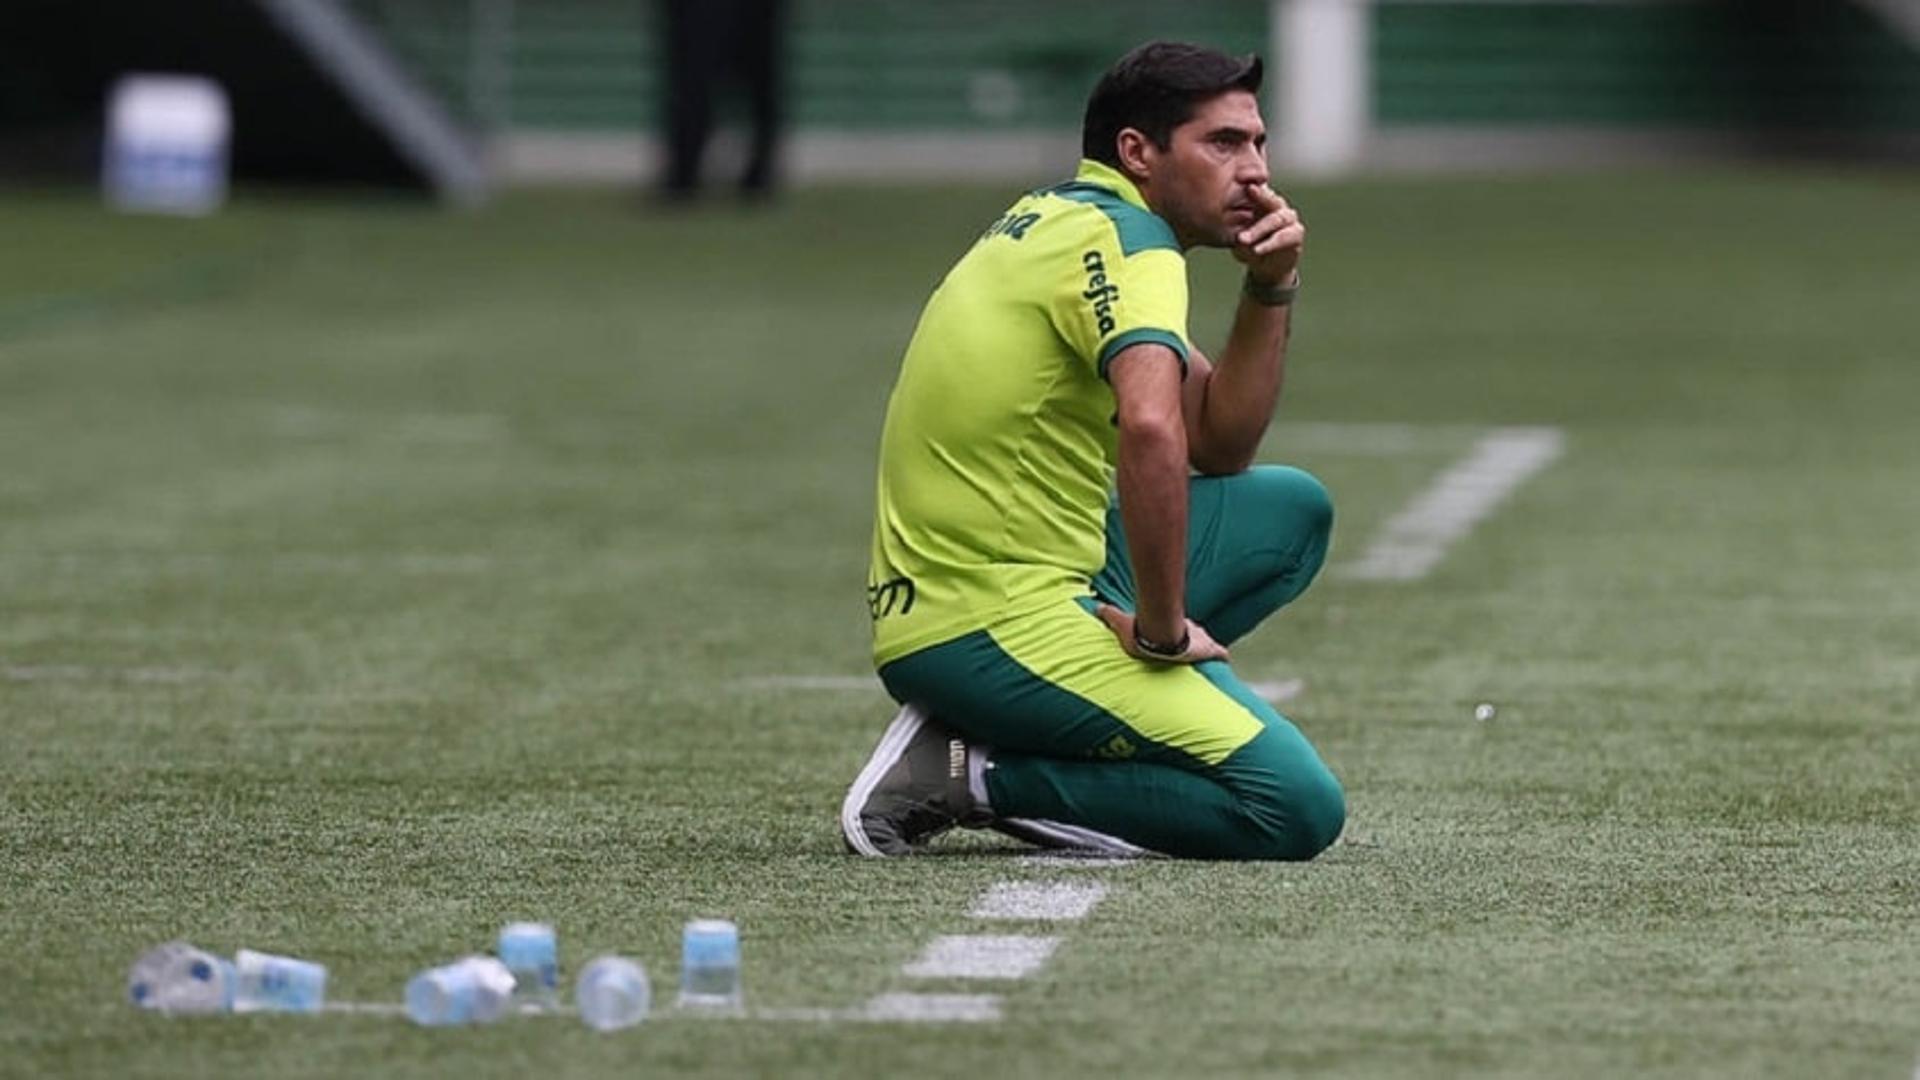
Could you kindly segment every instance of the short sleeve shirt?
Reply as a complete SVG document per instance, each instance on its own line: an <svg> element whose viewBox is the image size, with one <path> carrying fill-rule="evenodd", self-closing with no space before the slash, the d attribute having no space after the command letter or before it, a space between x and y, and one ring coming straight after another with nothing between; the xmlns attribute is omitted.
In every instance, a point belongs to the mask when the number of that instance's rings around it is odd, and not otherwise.
<svg viewBox="0 0 1920 1080"><path fill-rule="evenodd" d="M1130 180L1103 164L1084 160L1073 181L1027 194L988 228L937 288L921 315L890 399L881 443L876 514L868 589L877 664L1066 598L1086 595L1105 555L1105 514L1112 485L1116 439L1114 400L1106 367L1121 350L1143 341L1163 344L1186 364L1188 296L1185 259L1169 225L1150 211Z"/></svg>

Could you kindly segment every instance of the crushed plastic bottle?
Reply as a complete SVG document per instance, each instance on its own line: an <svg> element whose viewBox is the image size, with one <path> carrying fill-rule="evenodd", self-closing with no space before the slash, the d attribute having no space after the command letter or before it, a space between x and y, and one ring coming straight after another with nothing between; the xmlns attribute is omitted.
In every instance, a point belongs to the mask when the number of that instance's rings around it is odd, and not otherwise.
<svg viewBox="0 0 1920 1080"><path fill-rule="evenodd" d="M647 1016L651 1003L651 986L645 971L638 963L624 957L609 955L595 958L583 968L576 984L575 999L582 1021L597 1031L608 1032L638 1024Z"/></svg>
<svg viewBox="0 0 1920 1080"><path fill-rule="evenodd" d="M183 941L172 941L151 949L138 958L128 974L128 999L138 1007L173 1014L197 1014L227 1012L234 1008L236 981L234 966L224 959Z"/></svg>
<svg viewBox="0 0 1920 1080"><path fill-rule="evenodd" d="M405 989L405 1006L407 1014L414 1023L426 1026L452 1026L489 1023L499 1019L508 1010L515 984L514 976L500 960L488 956L469 956L453 963L423 971L410 980Z"/></svg>
<svg viewBox="0 0 1920 1080"><path fill-rule="evenodd" d="M325 966L311 961L242 949L235 954L233 967L236 977L233 1008L236 1012L276 1011L281 1012L318 1012L323 1008L328 971Z"/></svg>

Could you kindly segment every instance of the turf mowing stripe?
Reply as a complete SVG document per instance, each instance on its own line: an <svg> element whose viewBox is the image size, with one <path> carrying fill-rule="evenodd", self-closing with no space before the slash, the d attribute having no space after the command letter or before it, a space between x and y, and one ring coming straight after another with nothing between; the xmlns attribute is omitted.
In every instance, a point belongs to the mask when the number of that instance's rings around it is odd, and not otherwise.
<svg viewBox="0 0 1920 1080"><path fill-rule="evenodd" d="M869 691L882 689L882 685L876 675L771 675L750 677L742 681L747 687L789 690L853 691Z"/></svg>
<svg viewBox="0 0 1920 1080"><path fill-rule="evenodd" d="M1525 481L1556 459L1564 448L1564 433L1558 428L1502 428L1482 437L1466 457L1440 475L1398 514L1388 521L1359 559L1337 569L1338 576L1355 580L1406 581L1423 577L1439 563L1447 551Z"/></svg>
<svg viewBox="0 0 1920 1080"><path fill-rule="evenodd" d="M273 406L266 411L266 424L273 434L293 439L334 439L367 434L406 443L461 445L501 442L511 434L511 427L504 415L489 413L453 413L419 412L390 414L373 411L337 410L297 406Z"/></svg>
<svg viewBox="0 0 1920 1080"><path fill-rule="evenodd" d="M939 1022L998 1022L1001 1018L1001 998L996 995L891 993L879 995L867 1002L857 1015L861 1019L877 1021Z"/></svg>
<svg viewBox="0 0 1920 1080"><path fill-rule="evenodd" d="M498 562L490 555L462 553L400 552L341 555L312 552L289 552L260 554L152 552L127 550L90 552L0 552L0 568L20 567L24 572L52 572L100 577L110 573L125 575L188 574L230 575L238 572L340 574L359 575L382 573L430 575L483 573L494 569Z"/></svg>
<svg viewBox="0 0 1920 1080"><path fill-rule="evenodd" d="M0 680L15 682L113 682L175 685L212 680L221 677L215 672L185 668L103 668L78 665L0 665Z"/></svg>
<svg viewBox="0 0 1920 1080"><path fill-rule="evenodd" d="M1391 457L1414 454L1464 438L1472 430L1455 426L1357 422L1307 422L1291 423L1280 420L1274 427L1274 438L1283 448L1358 456Z"/></svg>
<svg viewBox="0 0 1920 1080"><path fill-rule="evenodd" d="M173 304L189 304L236 295L258 277L255 271L265 261L241 256L209 255L165 261L141 274L96 289L29 295L0 305L0 342L25 338L41 333L61 331L77 325L95 330L122 317L142 314Z"/></svg>
<svg viewBox="0 0 1920 1080"><path fill-rule="evenodd" d="M1067 921L1083 919L1106 896L1107 888L1104 884L1000 882L994 884L975 904L970 913L976 919L1051 921Z"/></svg>
<svg viewBox="0 0 1920 1080"><path fill-rule="evenodd" d="M992 979L1017 979L1026 977L1043 966L1059 943L1060 938L1016 935L942 935L931 942L917 959L901 969L907 976L919 978Z"/></svg>

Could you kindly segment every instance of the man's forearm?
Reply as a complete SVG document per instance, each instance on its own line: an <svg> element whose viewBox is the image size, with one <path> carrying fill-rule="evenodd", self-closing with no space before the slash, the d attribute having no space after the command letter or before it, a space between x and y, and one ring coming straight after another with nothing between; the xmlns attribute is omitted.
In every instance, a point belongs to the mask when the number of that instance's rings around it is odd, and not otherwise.
<svg viewBox="0 0 1920 1080"><path fill-rule="evenodd" d="M1272 307L1245 296L1241 297L1227 343L1209 376L1202 405L1195 462L1206 473L1234 473L1250 466L1274 412L1283 382L1292 305Z"/></svg>
<svg viewBox="0 0 1920 1080"><path fill-rule="evenodd" d="M1178 642L1186 630L1184 596L1188 484L1185 434L1175 417L1174 422L1121 430L1119 442L1116 481L1122 518L1135 575L1137 632L1152 642L1167 646Z"/></svg>

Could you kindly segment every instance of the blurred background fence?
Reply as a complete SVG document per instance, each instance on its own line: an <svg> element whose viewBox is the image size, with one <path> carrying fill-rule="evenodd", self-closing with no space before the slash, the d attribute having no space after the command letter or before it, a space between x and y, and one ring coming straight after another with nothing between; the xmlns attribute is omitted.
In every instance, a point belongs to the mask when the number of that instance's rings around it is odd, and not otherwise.
<svg viewBox="0 0 1920 1080"><path fill-rule="evenodd" d="M1366 109L1353 164L1443 167L1518 160L1583 162L1598 156L1744 152L1759 149L1909 148L1920 127L1920 55L1895 5L1824 2L1441 2L1386 0L1356 6L1365 10L1358 40L1319 47L1357 49ZM790 11L790 106L801 173L886 171L891 157L871 144L840 138L809 154L807 133L944 137L948 150L929 157L917 139L915 160L931 169L1018 170L1028 156L1012 136L1072 132L1088 88L1112 58L1143 39L1171 36L1267 54L1284 66L1287 48L1279 23L1288 0L1211 0L1197 4L1152 0L966 0L796 0ZM639 157L618 150L657 122L658 41L652 5L622 0L353 0L356 9L475 125L502 137L502 166L514 175L586 176L639 168Z"/></svg>
<svg viewBox="0 0 1920 1080"><path fill-rule="evenodd" d="M1670 2L1604 3L1381 0L1371 11L1374 119L1382 128L1590 124L1617 127L1828 127L1911 130L1920 125L1920 60L1894 24L1862 5ZM1050 0L798 0L792 10L792 101L797 124L820 128L990 130L1072 127L1094 78L1121 51L1153 36L1184 38L1241 52L1267 49L1270 0ZM657 42L652 7L636 0L354 0L353 6L472 121L491 127L545 130L636 130L654 123Z"/></svg>
<svg viewBox="0 0 1920 1080"><path fill-rule="evenodd" d="M787 172L796 178L1015 175L1054 170L1073 149L1080 108L1097 73L1130 45L1165 36L1266 53L1274 70L1276 146L1280 160L1339 169L1488 167L1793 152L1913 157L1920 142L1920 4L1912 0L1444 0L790 0L786 10ZM497 181L631 180L651 169L661 109L659 4L643 0L260 0L259 7L324 9L355 25L468 136ZM17 70L0 81L0 126L24 109L3 96L34 88L17 66L59 54L25 47L9 60ZM14 0L17 4L70 13L116 4ZM239 0L204 0L173 9L180 21ZM1330 151L1301 143L1315 124L1332 125Z"/></svg>

